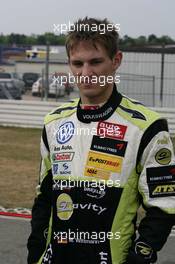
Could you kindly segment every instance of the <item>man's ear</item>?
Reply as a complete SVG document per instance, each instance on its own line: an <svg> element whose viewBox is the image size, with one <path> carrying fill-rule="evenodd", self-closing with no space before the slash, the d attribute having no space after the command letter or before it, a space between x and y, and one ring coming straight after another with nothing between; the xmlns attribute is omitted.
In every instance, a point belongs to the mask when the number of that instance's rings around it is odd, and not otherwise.
<svg viewBox="0 0 175 264"><path fill-rule="evenodd" d="M116 71L120 65L122 60L123 55L121 51L116 51L118 52L114 55L113 60L114 71Z"/></svg>

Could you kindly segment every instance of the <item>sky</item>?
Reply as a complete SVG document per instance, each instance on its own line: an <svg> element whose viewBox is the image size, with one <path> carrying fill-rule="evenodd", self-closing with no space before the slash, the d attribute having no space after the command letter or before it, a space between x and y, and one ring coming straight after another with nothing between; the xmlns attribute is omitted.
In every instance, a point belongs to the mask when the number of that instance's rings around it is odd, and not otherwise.
<svg viewBox="0 0 175 264"><path fill-rule="evenodd" d="M12 33L16 33L28 35L32 34L42 34L46 32L54 32L55 25L57 26L63 24L68 25L70 20L71 23L75 21L79 18L87 17L105 18L105 17L115 24L120 24L120 36L128 35L132 37L137 37L141 35L147 36L151 34L154 34L159 37L163 35L167 35L174 39L175 39L175 21L174 17L175 11L175 0L85 0L87 1L79 0L11 0L0 0L0 34L3 33L4 35Z"/></svg>

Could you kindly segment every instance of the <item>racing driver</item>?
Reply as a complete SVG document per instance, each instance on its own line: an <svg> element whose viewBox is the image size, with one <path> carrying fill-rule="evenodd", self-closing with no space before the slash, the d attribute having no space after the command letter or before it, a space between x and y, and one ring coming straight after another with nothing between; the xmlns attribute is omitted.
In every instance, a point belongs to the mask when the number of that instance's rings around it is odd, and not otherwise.
<svg viewBox="0 0 175 264"><path fill-rule="evenodd" d="M157 259L157 253L164 245L175 221L175 158L166 120L157 113L147 108L140 103L119 93L117 86L116 72L122 61L122 54L118 46L118 37L117 27L106 19L85 18L80 19L72 26L67 35L66 47L70 68L79 89L80 97L55 109L45 117L44 126L41 139L41 154L42 158L39 184L37 188L37 194L32 211L32 231L28 240L28 264L146 264L155 263ZM136 218L138 209L141 204L145 210L145 217L141 220L136 233Z"/></svg>

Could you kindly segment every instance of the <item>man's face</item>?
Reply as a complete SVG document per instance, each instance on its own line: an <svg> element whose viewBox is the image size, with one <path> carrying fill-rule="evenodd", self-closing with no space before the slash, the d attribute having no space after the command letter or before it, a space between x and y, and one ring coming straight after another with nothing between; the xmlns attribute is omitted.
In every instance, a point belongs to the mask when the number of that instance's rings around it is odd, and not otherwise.
<svg viewBox="0 0 175 264"><path fill-rule="evenodd" d="M70 56L69 60L70 68L74 76L79 76L78 80L77 85L80 91L81 100L88 104L88 100L98 103L102 102L108 99L112 91L113 86L113 82L111 80L114 76L116 69L120 66L122 56L121 52L117 52L113 59L109 58L106 49L102 46L96 42L96 49L90 42L86 41L81 41L77 46L70 51ZM104 80L109 76L111 76L109 82Z"/></svg>

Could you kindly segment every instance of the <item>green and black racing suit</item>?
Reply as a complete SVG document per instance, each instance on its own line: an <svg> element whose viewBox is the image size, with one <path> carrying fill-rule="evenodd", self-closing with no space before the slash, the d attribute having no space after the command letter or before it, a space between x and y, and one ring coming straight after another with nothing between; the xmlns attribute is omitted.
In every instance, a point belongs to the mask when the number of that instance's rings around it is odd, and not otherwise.
<svg viewBox="0 0 175 264"><path fill-rule="evenodd" d="M57 108L46 116L41 141L41 153L42 157L40 178L37 197L32 210L32 231L28 241L28 264L34 263L43 264L47 263L68 264L72 263L81 264L124 264L151 263L156 261L156 252L162 248L175 222L175 161L173 147L168 131L167 122L156 113L137 102L121 95L114 86L113 92L108 101L101 108L94 110L85 110L80 107L81 101L78 99ZM146 211L146 215L139 225L137 237L135 221L138 208L142 204Z"/></svg>

